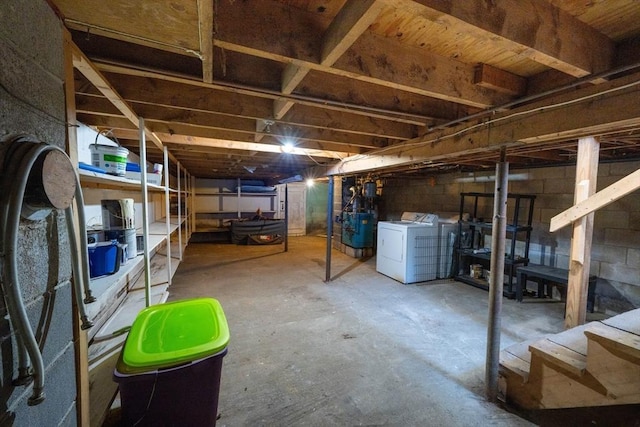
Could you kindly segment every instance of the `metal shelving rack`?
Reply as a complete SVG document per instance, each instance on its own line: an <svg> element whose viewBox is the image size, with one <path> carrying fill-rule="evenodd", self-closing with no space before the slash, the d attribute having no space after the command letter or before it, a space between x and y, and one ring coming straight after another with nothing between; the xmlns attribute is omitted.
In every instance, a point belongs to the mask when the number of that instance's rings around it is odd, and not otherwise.
<svg viewBox="0 0 640 427"><path fill-rule="evenodd" d="M460 207L460 219L458 223L458 238L456 246L456 251L458 263L458 274L454 279L485 290L489 290L489 283L486 279L472 277L469 273L469 267L474 260L486 267L491 259L490 249L485 248L482 242L485 236L490 233L493 227L492 222L486 222L479 218L479 201L484 198L493 200L494 193L485 193L470 192L461 194ZM508 194L508 208L511 212L511 221L507 226L507 239L510 239L510 243L507 247L509 251L505 255L505 272L506 280L503 293L507 298L515 298L515 292L514 279L517 266L522 265L527 265L529 261L529 252L535 195L519 194ZM519 238L525 243L521 254L517 254L517 243ZM465 231L471 238L468 244L461 237ZM465 212L471 215L470 220L463 220ZM521 221L524 215L525 222Z"/></svg>

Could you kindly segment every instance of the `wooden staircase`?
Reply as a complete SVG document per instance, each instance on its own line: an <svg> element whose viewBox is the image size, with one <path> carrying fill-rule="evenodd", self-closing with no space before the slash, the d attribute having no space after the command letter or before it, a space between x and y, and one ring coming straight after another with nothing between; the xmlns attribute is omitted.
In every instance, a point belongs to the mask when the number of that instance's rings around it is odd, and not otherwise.
<svg viewBox="0 0 640 427"><path fill-rule="evenodd" d="M500 376L499 383L500 397L508 403L527 410L590 407L636 404L640 403L640 308L602 321L593 322L544 338L517 344L502 350L500 357Z"/></svg>

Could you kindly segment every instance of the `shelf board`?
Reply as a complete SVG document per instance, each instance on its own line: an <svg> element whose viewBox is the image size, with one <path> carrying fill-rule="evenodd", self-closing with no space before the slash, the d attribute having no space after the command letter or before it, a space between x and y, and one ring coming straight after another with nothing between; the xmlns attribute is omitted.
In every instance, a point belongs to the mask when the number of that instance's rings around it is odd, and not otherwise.
<svg viewBox="0 0 640 427"><path fill-rule="evenodd" d="M253 192L249 193L250 192L243 192L239 194L235 192L196 192L196 196L201 197L205 197L212 196L210 197L227 196L232 196L236 197L249 196L253 197L256 196L262 196L269 197L276 196L278 192L256 192L258 193Z"/></svg>
<svg viewBox="0 0 640 427"><path fill-rule="evenodd" d="M474 253L472 249L461 249L461 255L479 259L491 260L491 252L483 253L485 252L479 253ZM506 265L522 264L528 263L529 260L526 258L521 258L513 260L506 256L504 261Z"/></svg>
<svg viewBox="0 0 640 427"><path fill-rule="evenodd" d="M140 190L142 186L140 181L117 176L79 169L78 171L82 185L85 186L90 186L98 188L122 189L129 190ZM154 192L165 192L165 187L148 183L147 186L148 190Z"/></svg>
<svg viewBox="0 0 640 427"><path fill-rule="evenodd" d="M166 235L167 230L166 229L166 222L164 218L163 218L150 224L149 225L149 231L150 235ZM170 234L177 230L179 226L177 217L170 217ZM184 217L181 221L184 222Z"/></svg>
<svg viewBox="0 0 640 427"><path fill-rule="evenodd" d="M456 280L473 286L487 291L489 290L489 284L486 280L474 278L468 275L459 275L454 278ZM503 296L511 299L515 298L515 292L509 291L505 288L503 291Z"/></svg>
<svg viewBox="0 0 640 427"><path fill-rule="evenodd" d="M484 229L492 229L494 224L485 222L461 221L459 222L464 226L479 228ZM520 225L516 227L513 225L507 224L506 228L507 232L522 232L531 231L533 227L524 225Z"/></svg>

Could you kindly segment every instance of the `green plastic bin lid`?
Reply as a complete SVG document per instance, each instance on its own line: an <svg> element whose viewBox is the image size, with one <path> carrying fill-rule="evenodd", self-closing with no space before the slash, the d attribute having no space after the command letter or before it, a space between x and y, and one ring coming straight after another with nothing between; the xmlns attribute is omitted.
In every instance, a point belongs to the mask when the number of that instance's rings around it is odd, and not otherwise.
<svg viewBox="0 0 640 427"><path fill-rule="evenodd" d="M222 307L215 298L195 298L151 306L142 310L135 319L124 346L117 368L119 372L124 373L147 371L175 366L184 363L197 360L217 353L225 349L229 341L230 336L227 322Z"/></svg>

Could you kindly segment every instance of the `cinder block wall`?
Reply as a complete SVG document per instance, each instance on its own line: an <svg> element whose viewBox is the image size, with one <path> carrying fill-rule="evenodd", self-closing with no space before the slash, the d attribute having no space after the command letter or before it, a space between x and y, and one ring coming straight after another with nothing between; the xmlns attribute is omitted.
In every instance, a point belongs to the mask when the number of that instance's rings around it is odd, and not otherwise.
<svg viewBox="0 0 640 427"><path fill-rule="evenodd" d="M0 299L0 361L3 366L0 393L0 425L25 426L76 426L76 392L72 316L72 293L69 279L71 275L69 247L63 213L50 215L43 221L23 221L19 233L19 275L22 282L22 294L30 321L42 351L45 368L45 386L46 400L38 406L27 406L27 399L31 393L31 386L13 386L11 381L17 377L17 356L16 337L8 319L4 298ZM63 39L61 23L44 0L4 0L0 8L0 56L2 63L0 70L0 175L8 138L19 133L33 134L40 139L64 149L66 128L64 94ZM3 193L10 189L2 188Z"/></svg>
<svg viewBox="0 0 640 427"><path fill-rule="evenodd" d="M595 213L591 268L591 273L598 276L596 305L599 311L617 313L640 307L640 192L636 191L600 210ZM571 233L570 226L553 233L549 232L550 219L573 205L575 178L575 166L523 169L510 170L509 193L536 194L530 252L530 262L568 268ZM495 169L484 172L437 175L415 179L386 179L381 200L381 220L399 218L403 211L420 211L458 214L461 192L484 192L493 193ZM640 162L618 162L599 164L597 190L602 189L640 168ZM489 200L480 207L480 214L490 220L492 213L492 202Z"/></svg>

